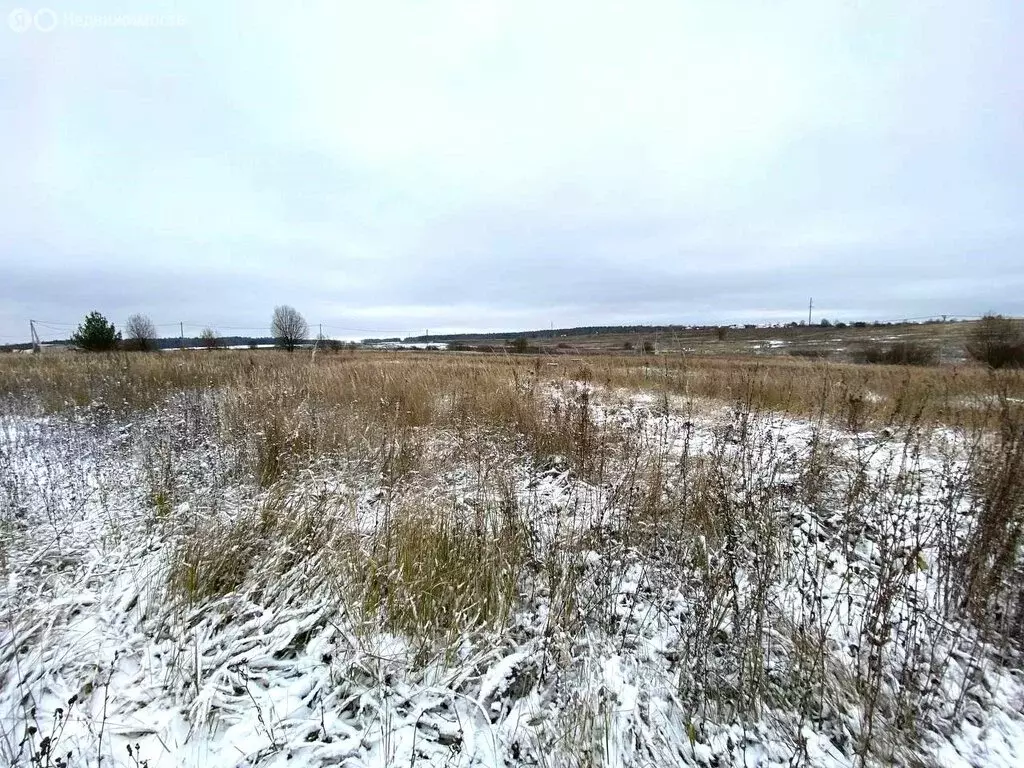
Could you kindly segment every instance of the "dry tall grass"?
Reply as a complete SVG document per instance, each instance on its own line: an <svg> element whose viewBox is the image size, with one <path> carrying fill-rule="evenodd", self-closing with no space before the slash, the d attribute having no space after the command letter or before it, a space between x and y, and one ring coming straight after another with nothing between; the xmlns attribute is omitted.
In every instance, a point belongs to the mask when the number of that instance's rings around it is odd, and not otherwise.
<svg viewBox="0 0 1024 768"><path fill-rule="evenodd" d="M124 354L7 355L0 358L0 390L10 397L27 401L45 413L98 402L111 409L150 407L176 391L225 387L237 393L331 407L340 405L367 414L375 411L383 418L410 427L441 423L525 425L530 413L519 410L520 393L533 391L538 382L581 380L604 386L667 392L688 397L716 399L803 416L825 413L834 418L903 423L912 418L933 424L976 425L980 411L992 427L1000 418L990 406L1001 397L1013 404L1024 399L1024 379L1017 370L992 371L978 365L929 367L907 366L869 366L785 358L778 359L596 356L583 358L414 353L322 353L314 357L267 351L174 352L155 355Z"/></svg>
<svg viewBox="0 0 1024 768"><path fill-rule="evenodd" d="M356 632L384 631L409 639L420 665L478 633L537 632L544 642L534 678L548 681L573 674L576 643L589 636L620 650L641 642L642 628L671 614L684 631L667 654L689 722L750 720L779 708L821 725L843 711L860 711L851 748L864 760L902 761L919 733L915 716L962 706L941 700L939 688L962 621L1006 649L1024 642L1024 579L1019 558L1024 519L1024 373L975 368L863 367L809 361L591 357L582 360L430 354L300 354L227 352L13 357L0 360L0 383L7 412L115 418L161 409L175 413L177 431L223 446L230 465L222 481L251 489L248 508L177 511L177 499L189 496L174 474L174 439L145 454L153 523L173 543L166 583L171 597L189 612L243 593L249 602L271 602L285 581L336 601ZM835 660L830 635L847 615L856 617L853 660ZM600 742L605 709L565 726L565 733ZM938 470L923 460L938 434L961 446ZM786 441L780 413L799 416L811 439L798 445ZM713 400L721 408L714 430L697 435L697 411ZM375 488L369 516L356 520L357 496ZM638 392L653 394L640 409L615 403ZM940 587L928 594L918 591L918 575L927 572ZM936 497L923 494L937 471L945 479ZM557 486L550 498L536 490L545 482ZM985 662L980 655L967 664L972 675ZM530 618L521 611L537 604L545 609Z"/></svg>

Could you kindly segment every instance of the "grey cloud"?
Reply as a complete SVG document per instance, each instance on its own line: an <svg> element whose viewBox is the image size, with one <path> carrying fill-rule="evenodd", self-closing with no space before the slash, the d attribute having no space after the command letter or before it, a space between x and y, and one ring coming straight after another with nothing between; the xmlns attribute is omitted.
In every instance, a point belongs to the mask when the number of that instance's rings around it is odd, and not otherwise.
<svg viewBox="0 0 1024 768"><path fill-rule="evenodd" d="M313 322L339 329L406 332L626 322L724 322L800 318L809 295L830 316L884 318L993 311L1024 315L1024 153L1020 153L1024 52L1008 32L1024 23L1024 5L1007 0L930 10L874 2L834 5L806 1L770 9L742 3L662 4L615 10L590 2L575 8L525 2L493 13L439 4L429 12L313 3L282 19L279 6L178 4L189 26L152 35L140 30L59 31L48 38L0 34L0 142L12 149L0 180L0 337L24 338L29 317L73 323L94 307L116 319L144 310L158 321L263 328L275 303L292 303Z"/></svg>

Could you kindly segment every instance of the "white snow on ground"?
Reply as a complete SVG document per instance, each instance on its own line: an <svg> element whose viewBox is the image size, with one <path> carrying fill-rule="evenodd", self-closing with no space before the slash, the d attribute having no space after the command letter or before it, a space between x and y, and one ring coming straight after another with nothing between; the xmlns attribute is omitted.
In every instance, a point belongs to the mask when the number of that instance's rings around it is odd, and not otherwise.
<svg viewBox="0 0 1024 768"><path fill-rule="evenodd" d="M447 342L378 342L370 344L363 345L368 348L392 350L413 349L424 350L429 349L445 350L449 347Z"/></svg>
<svg viewBox="0 0 1024 768"><path fill-rule="evenodd" d="M976 395L962 398L955 401L955 405L959 407L974 408L982 410L997 408L1004 402L1011 404L1019 404L1024 402L1021 398L1009 397L1001 398L995 395Z"/></svg>
<svg viewBox="0 0 1024 768"><path fill-rule="evenodd" d="M931 566L938 541L920 533L941 528L943 482L960 470L955 436L937 432L927 454L880 434L850 434L790 418L748 415L712 404L578 387L552 393L567 404L582 401L598 426L615 426L664 461L740 462L765 489L799 484L796 469L814 451L830 451L868 468L873 478L900 473L918 483L916 493L876 499L873 506L856 510L829 496L772 509L766 518L788 526L781 576L764 595L753 594L757 570L773 553L756 549L774 530L735 531L754 555L733 570L725 604L710 599L700 573L727 573L712 563L658 570L659 560L623 532L626 480L595 485L573 472L562 456L538 465L521 455L503 459L539 552L560 549L581 573L578 601L592 607L572 634L551 619L559 609L549 586L525 593L507 627L485 630L438 655L425 657L405 639L360 627L325 586L318 559L301 560L259 589L257 579L222 597L190 607L170 600L165 587L179 519L223 520L257 506L262 492L232 479L237 455L169 408L124 422L83 417L0 420L0 566L0 760L25 766L49 736L52 755L69 755L72 765L136 766L645 765L858 765L854 746L871 722L853 685L876 685L888 721L907 703L918 720L913 744L894 741L890 763L1015 766L1024 752L1024 684L1018 659L1001 660L972 632L916 605L938 606L943 587ZM750 645L762 656L739 659L739 670L763 664L765 684L783 691L813 691L797 679L818 671L793 665L803 628L819 628L832 690L816 718L798 715L797 700L763 694L758 717L732 716L711 684L726 685L739 638L758 629L725 616L760 599L793 630ZM312 468L305 487L359 531L370 531L383 513L381 480L350 468ZM481 493L481 477L454 461L430 493L471 509ZM174 456L169 468L182 492L171 515L153 513L152 455ZM664 540L665 559L709 557L709 542ZM856 540L839 536L865 510ZM594 537L621 537L621 547L594 547ZM900 698L903 691L910 674L918 697ZM682 505L683 489L668 487L668 499ZM898 522L889 505L909 505Z"/></svg>

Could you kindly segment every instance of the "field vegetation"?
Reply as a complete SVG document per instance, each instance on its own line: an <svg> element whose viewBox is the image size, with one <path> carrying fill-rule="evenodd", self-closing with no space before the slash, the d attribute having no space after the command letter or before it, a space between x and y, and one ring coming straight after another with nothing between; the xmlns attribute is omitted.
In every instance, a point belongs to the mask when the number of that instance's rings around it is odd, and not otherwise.
<svg viewBox="0 0 1024 768"><path fill-rule="evenodd" d="M854 365L807 357L583 356L212 350L198 352L10 355L0 358L0 642L0 763L15 765L682 765L1011 765L1024 743L1021 643L1024 639L1024 372L978 365Z"/></svg>
<svg viewBox="0 0 1024 768"><path fill-rule="evenodd" d="M677 326L653 326L553 329L514 335L500 334L410 337L405 342L443 342L456 349L578 355L611 354L659 354L695 356L787 356L848 362L931 365L941 363L961 363L973 360L997 367L1021 367L1024 363L1024 320L990 315L977 320L878 323L821 321L812 325L793 323L768 327L762 325L689 327Z"/></svg>

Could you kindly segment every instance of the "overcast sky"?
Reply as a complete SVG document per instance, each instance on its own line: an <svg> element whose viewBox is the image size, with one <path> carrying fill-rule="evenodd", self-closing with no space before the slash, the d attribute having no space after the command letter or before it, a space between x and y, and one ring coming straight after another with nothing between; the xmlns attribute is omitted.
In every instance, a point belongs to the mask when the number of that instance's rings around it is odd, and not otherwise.
<svg viewBox="0 0 1024 768"><path fill-rule="evenodd" d="M812 295L817 317L883 319L993 311L1024 316L1024 3L1020 0L770 0L367 2L130 2L52 0L41 13L39 4L2 5L0 42L0 342L27 340L29 317L44 321L43 338L61 337L94 308L120 326L131 312L147 312L167 336L211 327L265 333L275 304L289 303L337 337L623 323L788 321L803 318ZM115 19L124 12L163 18Z"/></svg>

